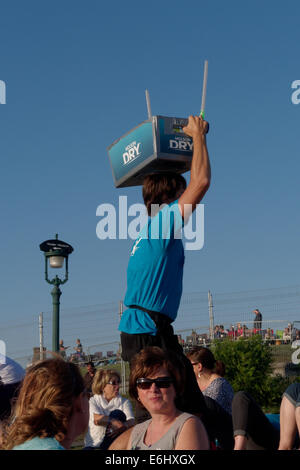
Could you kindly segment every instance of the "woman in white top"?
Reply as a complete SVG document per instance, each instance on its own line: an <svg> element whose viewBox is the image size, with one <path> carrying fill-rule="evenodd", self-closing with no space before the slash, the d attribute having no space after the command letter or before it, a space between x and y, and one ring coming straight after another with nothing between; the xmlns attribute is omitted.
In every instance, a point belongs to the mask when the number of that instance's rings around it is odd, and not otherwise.
<svg viewBox="0 0 300 470"><path fill-rule="evenodd" d="M90 415L88 431L85 437L85 449L98 448L104 449L122 432L134 424L134 417L132 407L129 400L119 395L120 377L117 371L109 369L99 369L96 373L93 381L92 388L93 395L89 401L89 405Z"/></svg>

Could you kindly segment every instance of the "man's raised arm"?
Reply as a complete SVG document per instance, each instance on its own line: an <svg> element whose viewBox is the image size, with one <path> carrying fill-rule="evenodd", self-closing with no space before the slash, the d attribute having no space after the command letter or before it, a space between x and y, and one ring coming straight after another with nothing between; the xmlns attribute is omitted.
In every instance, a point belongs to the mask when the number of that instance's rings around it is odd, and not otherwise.
<svg viewBox="0 0 300 470"><path fill-rule="evenodd" d="M190 204L193 211L204 196L210 185L211 175L211 171L207 147L206 144L206 135L208 128L208 123L198 116L189 116L188 125L183 128L183 132L193 138L193 155L191 169L190 181L186 189L179 199L178 203L183 217L188 217L192 211L183 209L185 204Z"/></svg>

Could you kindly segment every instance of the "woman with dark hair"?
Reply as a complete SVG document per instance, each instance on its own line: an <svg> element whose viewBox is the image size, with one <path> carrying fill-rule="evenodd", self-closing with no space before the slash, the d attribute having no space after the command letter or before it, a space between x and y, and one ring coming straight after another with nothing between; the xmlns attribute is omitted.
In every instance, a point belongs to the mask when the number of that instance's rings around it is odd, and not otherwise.
<svg viewBox="0 0 300 470"><path fill-rule="evenodd" d="M202 347L196 347L187 354L187 358L190 362L193 369L194 375L198 385L198 388L204 399L205 406L204 421L206 427L209 433L211 440L217 443L218 448L225 450L232 450L234 446L233 431L233 426L231 412L231 404L234 393L231 386L223 377L225 370L224 364L220 361L216 361L212 353L208 348Z"/></svg>
<svg viewBox="0 0 300 470"><path fill-rule="evenodd" d="M131 450L209 450L209 441L206 431L200 419L193 415L180 411L180 400L186 385L183 365L174 354L165 352L157 347L148 347L135 356L131 365L129 384L129 392L132 398L146 408L150 415L150 419L136 425L121 436L110 446L110 450L124 449Z"/></svg>
<svg viewBox="0 0 300 470"><path fill-rule="evenodd" d="M4 432L3 449L20 450L62 450L69 449L75 438L86 430L89 418L88 399L84 386L84 382L78 367L74 364L66 362L61 358L43 360L30 367L26 372L10 422Z"/></svg>
<svg viewBox="0 0 300 470"><path fill-rule="evenodd" d="M202 347L197 347L188 353L187 356L193 366L195 375L200 389L204 395L213 399L228 413L231 415L232 411L232 403L234 392L229 382L224 378L225 372L225 364L221 361L216 360L212 352L208 348Z"/></svg>

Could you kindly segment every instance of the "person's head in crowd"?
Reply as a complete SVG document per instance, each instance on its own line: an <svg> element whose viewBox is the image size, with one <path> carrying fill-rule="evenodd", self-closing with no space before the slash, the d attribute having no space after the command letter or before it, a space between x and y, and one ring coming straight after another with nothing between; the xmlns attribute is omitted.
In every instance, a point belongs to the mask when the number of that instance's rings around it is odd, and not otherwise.
<svg viewBox="0 0 300 470"><path fill-rule="evenodd" d="M153 388L153 384L150 383L153 378L158 380L155 384L155 388L157 395L161 395L164 400L166 408L170 408L180 405L180 396L182 395L185 385L185 375L183 366L180 360L172 353L164 351L158 347L147 347L134 356L131 365L129 384L129 392L130 396L144 406L151 415L151 404L148 399L149 390Z"/></svg>
<svg viewBox="0 0 300 470"><path fill-rule="evenodd" d="M180 197L186 188L186 180L181 174L169 172L168 173L154 174L147 175L144 180L142 189L144 202L149 216L154 214L151 214L151 205L156 204L160 205L164 203L168 204L174 201Z"/></svg>
<svg viewBox="0 0 300 470"><path fill-rule="evenodd" d="M103 395L106 400L109 401L114 398L116 398L119 394L119 390L121 381L119 373L115 370L111 369L98 369L95 375L93 380L92 389L93 395Z"/></svg>
<svg viewBox="0 0 300 470"><path fill-rule="evenodd" d="M25 374L25 370L19 363L15 361L11 358L5 355L0 352L0 422L6 420L10 416L12 408L13 407L18 395L20 386Z"/></svg>
<svg viewBox="0 0 300 470"><path fill-rule="evenodd" d="M79 369L75 364L67 362L60 358L54 358L41 361L29 367L26 372L12 416L11 424L7 428L4 439L4 449L11 449L35 437L44 438L50 437L56 439L64 448L68 449L75 438L86 430L89 417L89 408L88 399L84 387L84 381Z"/></svg>
<svg viewBox="0 0 300 470"><path fill-rule="evenodd" d="M216 374L221 377L224 377L225 373L225 365L222 361L216 360L211 350L205 347L200 346L192 349L187 355L188 359L189 359L193 366L196 377L198 377L205 373L212 374Z"/></svg>
<svg viewBox="0 0 300 470"><path fill-rule="evenodd" d="M95 375L96 371L96 369L94 365L93 361L89 361L86 365L87 371L90 375Z"/></svg>

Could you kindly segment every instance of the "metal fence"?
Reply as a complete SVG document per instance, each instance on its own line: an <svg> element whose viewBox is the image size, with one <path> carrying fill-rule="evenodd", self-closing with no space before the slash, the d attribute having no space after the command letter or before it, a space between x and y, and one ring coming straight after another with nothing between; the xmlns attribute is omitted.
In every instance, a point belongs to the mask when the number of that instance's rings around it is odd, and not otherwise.
<svg viewBox="0 0 300 470"><path fill-rule="evenodd" d="M237 341L240 336L239 331L244 328L244 334L249 336L253 333L254 309L259 308L263 316L262 324L260 333L265 341L274 346L291 344L285 348L280 348L282 352L282 362L290 359L295 352L292 347L292 343L298 340L297 334L300 330L300 285L280 288L228 293L201 292L191 293L185 293L182 297L180 308L174 327L175 332L180 335L185 345L191 344L191 337L198 335L197 343L206 345L220 333L216 327L223 326L227 332L233 331L232 339ZM100 361L103 358L112 359L118 352L120 347L118 326L120 317L120 301L90 306L62 309L60 316L60 337L69 348L68 352L69 356L73 351L78 337L81 341L86 357L98 356ZM0 339L4 341L6 345L7 355L13 358L25 366L33 361L33 347L38 348L40 343L39 312L23 323L15 324L0 324ZM47 350L51 350L52 324L52 312L44 312L42 329L43 345ZM291 329L290 340L286 339L286 328Z"/></svg>

